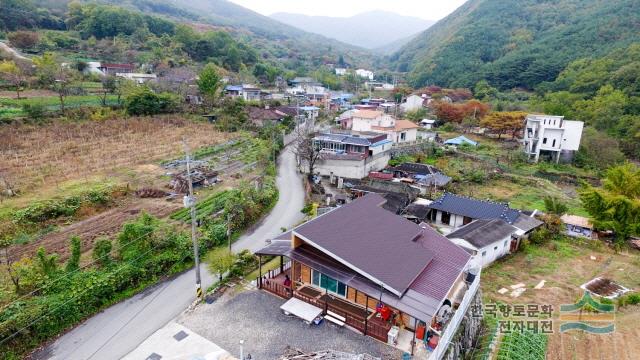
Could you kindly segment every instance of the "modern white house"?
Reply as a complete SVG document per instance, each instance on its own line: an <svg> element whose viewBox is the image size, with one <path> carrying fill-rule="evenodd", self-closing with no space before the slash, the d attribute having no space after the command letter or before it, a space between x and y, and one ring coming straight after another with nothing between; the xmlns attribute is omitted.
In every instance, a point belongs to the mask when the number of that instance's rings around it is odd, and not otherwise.
<svg viewBox="0 0 640 360"><path fill-rule="evenodd" d="M512 249L517 249L517 241L516 234L518 229L501 219L484 220L480 219L472 222L447 235L450 240L466 250L472 255L471 260L472 266L479 267L486 267L498 259L510 253Z"/></svg>
<svg viewBox="0 0 640 360"><path fill-rule="evenodd" d="M357 75L363 78L368 78L366 79L373 80L374 78L374 72L369 70L363 69L358 69L355 71L356 75Z"/></svg>
<svg viewBox="0 0 640 360"><path fill-rule="evenodd" d="M405 112L414 111L422 108L425 100L426 99L422 97L414 94L407 97L405 102L403 102L400 106L400 107L404 113Z"/></svg>
<svg viewBox="0 0 640 360"><path fill-rule="evenodd" d="M559 162L561 156L570 157L573 153L579 149L584 123L580 121L565 120L564 116L542 115L529 114L526 118L526 123L523 140L524 144L524 150L530 160L532 157L536 163L539 159L541 154L550 156L554 161Z"/></svg>

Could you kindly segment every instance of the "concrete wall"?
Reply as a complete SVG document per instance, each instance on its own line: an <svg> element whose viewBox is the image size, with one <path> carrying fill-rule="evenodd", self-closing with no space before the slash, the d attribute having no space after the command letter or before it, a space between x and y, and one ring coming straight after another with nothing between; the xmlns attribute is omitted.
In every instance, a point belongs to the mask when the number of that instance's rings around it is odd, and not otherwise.
<svg viewBox="0 0 640 360"><path fill-rule="evenodd" d="M314 173L318 173L323 176L330 176L332 172L334 176L353 179L361 179L367 176L372 171L379 171L385 168L390 160L390 156L389 152L384 152L362 160L318 160L314 167Z"/></svg>
<svg viewBox="0 0 640 360"><path fill-rule="evenodd" d="M439 225L450 226L454 228L457 228L463 225L464 217L460 215L452 214L450 214L450 220L449 224L443 223L442 220L442 211L436 210L431 210L437 212L436 215L436 220L433 224Z"/></svg>

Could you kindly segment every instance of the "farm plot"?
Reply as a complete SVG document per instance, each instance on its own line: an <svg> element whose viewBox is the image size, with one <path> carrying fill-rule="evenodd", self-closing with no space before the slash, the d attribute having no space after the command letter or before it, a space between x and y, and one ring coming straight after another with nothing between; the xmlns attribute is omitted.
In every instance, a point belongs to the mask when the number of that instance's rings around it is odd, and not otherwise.
<svg viewBox="0 0 640 360"><path fill-rule="evenodd" d="M9 125L0 127L0 158L5 159L0 165L0 175L16 189L24 194L37 188L41 192L48 185L58 186L65 181L75 179L86 179L96 175L124 175L116 170L131 169L137 166L175 157L182 153L182 138L188 137L190 146L194 148L216 144L229 138L228 134L219 132L211 124L195 122L181 117L171 116L118 119L95 122L67 123L57 122L43 126L21 125Z"/></svg>
<svg viewBox="0 0 640 360"><path fill-rule="evenodd" d="M143 211L158 218L164 218L182 206L177 202L169 202L162 199L138 199L132 204L123 207L115 208L78 222L46 235L36 241L22 245L14 245L9 251L11 257L18 259L24 256L30 256L36 253L39 247L44 247L48 253L57 253L62 261L68 257L69 245L69 240L72 235L81 237L82 252L86 252L93 248L94 241L100 237L110 237L121 231L123 223L136 219Z"/></svg>

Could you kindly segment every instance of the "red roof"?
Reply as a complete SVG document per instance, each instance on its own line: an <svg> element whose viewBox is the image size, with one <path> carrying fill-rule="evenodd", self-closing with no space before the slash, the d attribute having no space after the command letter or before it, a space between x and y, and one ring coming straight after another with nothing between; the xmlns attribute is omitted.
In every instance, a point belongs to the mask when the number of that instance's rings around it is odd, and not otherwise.
<svg viewBox="0 0 640 360"><path fill-rule="evenodd" d="M389 173L375 172L370 172L368 176L370 178L384 180L389 180L393 179L393 174Z"/></svg>

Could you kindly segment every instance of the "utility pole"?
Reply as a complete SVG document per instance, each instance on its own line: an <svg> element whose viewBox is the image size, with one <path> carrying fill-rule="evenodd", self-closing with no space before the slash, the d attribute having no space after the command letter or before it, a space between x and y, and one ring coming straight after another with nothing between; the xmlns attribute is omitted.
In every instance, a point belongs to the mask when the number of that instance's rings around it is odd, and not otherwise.
<svg viewBox="0 0 640 360"><path fill-rule="evenodd" d="M190 208L191 222L191 234L193 246L195 266L196 282L196 293L198 298L201 298L203 294L201 286L199 251L199 245L196 236L196 217L195 198L193 194L193 188L190 163L190 154L188 145L185 138L183 141L185 151L186 159L187 178L188 182L189 195L184 197L184 206Z"/></svg>

